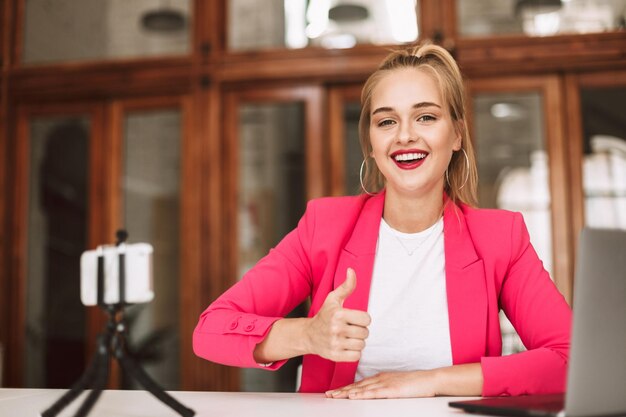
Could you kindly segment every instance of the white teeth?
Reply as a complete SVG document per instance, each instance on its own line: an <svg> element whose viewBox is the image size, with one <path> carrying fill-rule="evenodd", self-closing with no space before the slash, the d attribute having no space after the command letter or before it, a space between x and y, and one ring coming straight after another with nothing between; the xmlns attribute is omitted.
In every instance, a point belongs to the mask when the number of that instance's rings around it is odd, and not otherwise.
<svg viewBox="0 0 626 417"><path fill-rule="evenodd" d="M426 157L426 153L408 153L404 154L400 154L395 156L394 159L397 161L410 161L415 160L422 159Z"/></svg>

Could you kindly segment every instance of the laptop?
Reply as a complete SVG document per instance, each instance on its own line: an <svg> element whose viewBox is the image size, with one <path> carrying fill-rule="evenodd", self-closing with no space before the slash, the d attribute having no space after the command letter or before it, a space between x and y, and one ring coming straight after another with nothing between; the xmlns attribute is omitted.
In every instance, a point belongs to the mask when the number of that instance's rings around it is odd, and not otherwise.
<svg viewBox="0 0 626 417"><path fill-rule="evenodd" d="M585 228L581 233L575 279L573 311L573 324L567 384L567 394L487 398L475 400L449 402L449 406L473 413L509 416L553 416L557 417L626 416L626 231Z"/></svg>

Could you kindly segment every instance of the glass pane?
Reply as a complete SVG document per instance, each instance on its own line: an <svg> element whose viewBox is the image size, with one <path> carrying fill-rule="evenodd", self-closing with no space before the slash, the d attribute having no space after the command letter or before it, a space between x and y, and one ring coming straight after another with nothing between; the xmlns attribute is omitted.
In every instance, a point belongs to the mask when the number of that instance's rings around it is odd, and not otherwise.
<svg viewBox="0 0 626 417"><path fill-rule="evenodd" d="M543 108L542 98L540 93L504 93L478 94L473 97L475 131L473 135L476 145L479 176L479 203L481 207L500 208L522 213L530 235L531 241L548 272L552 273L551 199L549 187L548 162L545 146ZM521 350L523 346L506 318L502 314L503 353L511 353Z"/></svg>
<svg viewBox="0 0 626 417"><path fill-rule="evenodd" d="M363 0L358 2L322 0L269 0L261 2L254 0L228 0L228 48L232 50L247 50L273 48L301 48L309 46L318 46L326 48L350 48L357 44L394 44L414 41L418 35L416 11L418 7L416 0Z"/></svg>
<svg viewBox="0 0 626 417"><path fill-rule="evenodd" d="M127 317L130 323L131 335L131 346L137 359L151 376L166 389L179 389L180 352L179 315L180 257L180 208L181 116L179 110L162 110L147 112L136 112L127 116L125 122L123 191L125 227L129 234L129 242L146 242L153 245L154 300L149 303L136 305L129 309ZM126 380L121 383L124 388L137 386Z"/></svg>
<svg viewBox="0 0 626 417"><path fill-rule="evenodd" d="M54 0L27 0L25 4L25 23L23 61L27 63L45 63L50 62L172 55L183 55L190 53L190 37L191 15L190 0L173 0L169 1L153 0Z"/></svg>
<svg viewBox="0 0 626 417"><path fill-rule="evenodd" d="M86 311L80 300L80 256L87 248L88 200L88 173L90 124L88 118L53 117L33 119L30 123L30 140L28 226L28 249L26 303L26 330L24 365L24 386L36 388L66 388L76 381L83 372L86 363L85 352Z"/></svg>
<svg viewBox="0 0 626 417"><path fill-rule="evenodd" d="M244 104L239 110L239 154L236 159L240 162L239 180L238 211L239 276L241 276L259 260L289 232L295 228L305 209L306 204L304 106L300 103L276 104ZM242 369L241 391L295 391L297 361L290 361L276 372L253 369ZM301 307L293 315L304 315Z"/></svg>
<svg viewBox="0 0 626 417"><path fill-rule="evenodd" d="M512 34L525 34L531 36L545 36L570 33L591 33L617 30L624 27L626 18L626 0L456 0L460 35L467 37Z"/></svg>
<svg viewBox="0 0 626 417"><path fill-rule="evenodd" d="M624 117L624 108L626 108L626 86L616 87L588 89L581 89L581 100L584 140L583 183L585 199L585 220L587 225L593 227L626 229L626 121Z"/></svg>
<svg viewBox="0 0 626 417"><path fill-rule="evenodd" d="M345 176L345 186L346 194L351 195L357 195L362 193L359 176L360 168L363 161L363 157L360 145L358 127L361 108L359 102L350 102L345 104L344 112L345 146L345 165L346 169Z"/></svg>

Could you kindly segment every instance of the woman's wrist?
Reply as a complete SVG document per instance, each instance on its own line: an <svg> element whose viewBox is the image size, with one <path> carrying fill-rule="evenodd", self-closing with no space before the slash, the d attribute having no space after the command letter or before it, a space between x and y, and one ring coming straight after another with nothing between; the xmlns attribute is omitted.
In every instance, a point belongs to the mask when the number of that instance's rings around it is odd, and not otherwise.
<svg viewBox="0 0 626 417"><path fill-rule="evenodd" d="M434 396L438 396L445 395L446 379L446 368L438 368L432 370L432 377L434 392Z"/></svg>
<svg viewBox="0 0 626 417"><path fill-rule="evenodd" d="M307 354L313 353L313 339L311 335L313 333L311 332L312 318L301 318L301 323L299 327L299 340L301 344L299 349L302 351L302 355Z"/></svg>
<svg viewBox="0 0 626 417"><path fill-rule="evenodd" d="M278 320L274 323L266 336L255 348L253 354L254 360L258 363L269 363L287 359L303 355L309 353L309 339L306 329L308 325L307 318L289 318Z"/></svg>
<svg viewBox="0 0 626 417"><path fill-rule="evenodd" d="M310 335L310 328L311 318L302 317L304 318L295 318L293 323L296 336L294 342L295 340L296 349L298 352L298 356L312 353L312 339Z"/></svg>

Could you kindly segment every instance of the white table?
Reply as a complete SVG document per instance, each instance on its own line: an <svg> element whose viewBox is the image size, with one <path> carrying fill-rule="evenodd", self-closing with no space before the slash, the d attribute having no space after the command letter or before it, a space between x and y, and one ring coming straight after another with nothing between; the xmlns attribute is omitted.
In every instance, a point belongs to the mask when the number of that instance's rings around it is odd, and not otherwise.
<svg viewBox="0 0 626 417"><path fill-rule="evenodd" d="M170 392L175 398L196 411L196 416L203 417L377 417L423 417L466 416L463 412L448 407L447 402L461 398L440 397L436 398L380 400L339 400L327 399L321 394L201 392ZM122 391L113 390L104 392L88 416L93 417L174 417L179 415L145 391ZM37 416L63 394L66 390L48 389L0 389L0 417L20 417ZM59 415L64 417L72 416L86 394L83 394Z"/></svg>

